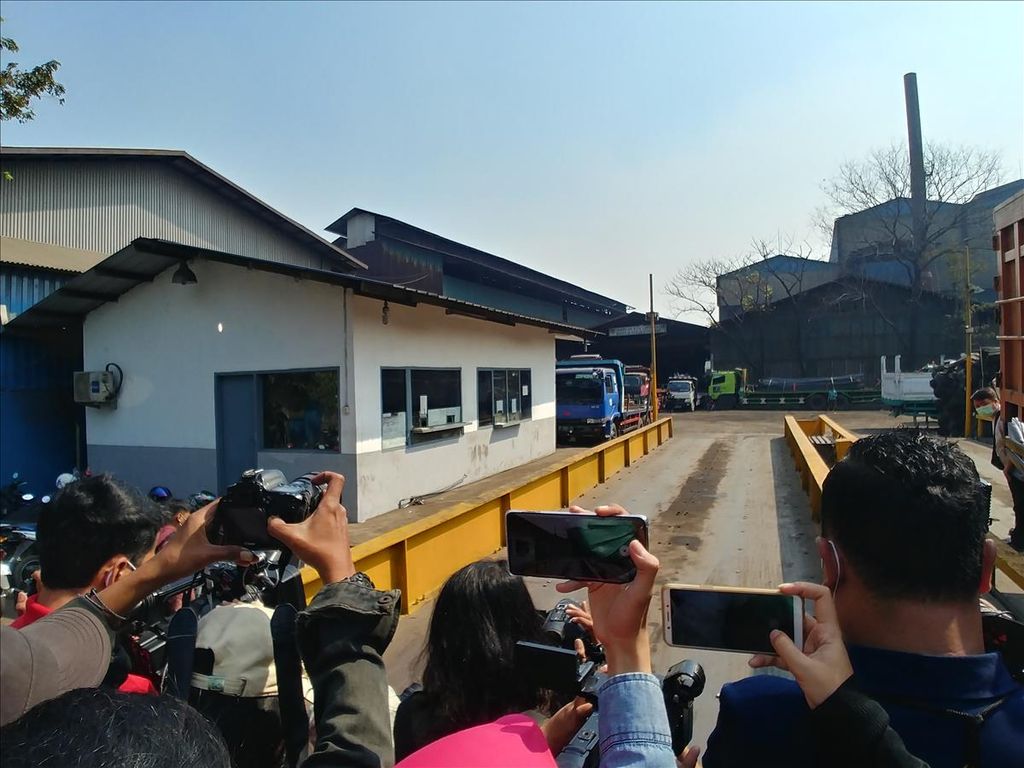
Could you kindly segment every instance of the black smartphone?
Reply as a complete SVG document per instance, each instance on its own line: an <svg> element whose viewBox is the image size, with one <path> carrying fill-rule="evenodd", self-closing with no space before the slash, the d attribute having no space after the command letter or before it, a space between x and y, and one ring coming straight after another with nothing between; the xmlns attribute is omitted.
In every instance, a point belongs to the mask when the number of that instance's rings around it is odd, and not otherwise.
<svg viewBox="0 0 1024 768"><path fill-rule="evenodd" d="M662 594L665 641L667 645L746 653L775 654L769 639L771 631L778 629L788 635L798 647L803 647L803 601L800 597L783 594L777 590L671 584L663 586Z"/></svg>
<svg viewBox="0 0 1024 768"><path fill-rule="evenodd" d="M511 573L518 575L570 580L617 583L629 583L635 576L636 571L628 552L629 543L636 538L646 547L648 543L648 523L646 517L639 515L601 516L591 513L544 512L509 510L505 517L509 568Z"/></svg>

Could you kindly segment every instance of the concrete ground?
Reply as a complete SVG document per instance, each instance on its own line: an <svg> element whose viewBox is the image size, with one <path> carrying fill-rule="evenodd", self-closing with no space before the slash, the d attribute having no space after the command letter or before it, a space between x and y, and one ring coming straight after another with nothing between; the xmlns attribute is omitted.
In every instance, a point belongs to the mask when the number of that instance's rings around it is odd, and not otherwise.
<svg viewBox="0 0 1024 768"><path fill-rule="evenodd" d="M631 511L647 515L651 521L651 549L662 561L659 583L677 582L760 587L773 587L784 581L820 579L820 565L813 543L818 530L811 521L808 503L782 435L783 412L738 411L675 414L675 437L641 461L574 501L585 507L618 502ZM704 695L697 700L694 743L704 746L717 718L717 694L723 684L750 674L746 655L667 647L663 637L660 596L656 596L649 612L655 670L662 671L683 658L693 658L703 665L708 679ZM421 654L432 608L429 604L401 620L395 639L385 656L390 682L399 692L422 673ZM993 532L1004 537L1012 523L1009 493L999 471L989 465L990 448L977 441L959 441L976 463L982 476L993 482ZM838 413L838 423L863 435L892 428L902 423L883 412ZM551 581L527 579L538 608L552 607L560 597Z"/></svg>

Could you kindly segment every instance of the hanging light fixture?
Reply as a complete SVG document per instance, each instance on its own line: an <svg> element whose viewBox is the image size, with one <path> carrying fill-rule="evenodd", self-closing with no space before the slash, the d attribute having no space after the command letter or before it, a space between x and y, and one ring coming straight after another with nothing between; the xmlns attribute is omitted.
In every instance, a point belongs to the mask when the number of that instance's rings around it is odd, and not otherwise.
<svg viewBox="0 0 1024 768"><path fill-rule="evenodd" d="M185 260L182 260L172 277L172 283L182 285L189 285L198 283L196 275L190 268Z"/></svg>

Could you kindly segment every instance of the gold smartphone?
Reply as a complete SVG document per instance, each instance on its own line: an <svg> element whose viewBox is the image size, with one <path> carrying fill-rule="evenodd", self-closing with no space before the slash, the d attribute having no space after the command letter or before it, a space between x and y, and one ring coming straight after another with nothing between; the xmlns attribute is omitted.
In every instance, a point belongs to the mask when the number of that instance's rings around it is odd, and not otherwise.
<svg viewBox="0 0 1024 768"><path fill-rule="evenodd" d="M662 590L663 623L666 643L672 646L745 653L774 654L769 637L773 629L781 630L791 638L798 647L803 648L803 599L797 596L785 595L778 590L700 585L668 584Z"/></svg>

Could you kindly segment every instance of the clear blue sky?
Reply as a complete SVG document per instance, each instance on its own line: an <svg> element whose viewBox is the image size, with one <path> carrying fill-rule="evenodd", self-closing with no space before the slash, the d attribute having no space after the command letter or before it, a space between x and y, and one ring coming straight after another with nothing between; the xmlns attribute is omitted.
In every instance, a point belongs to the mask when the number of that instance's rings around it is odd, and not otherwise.
<svg viewBox="0 0 1024 768"><path fill-rule="evenodd" d="M905 136L902 74L918 72L925 139L973 144L1003 152L1006 180L1024 175L1024 3L697 4L547 4L57 3L4 1L4 34L19 41L23 65L57 57L68 93L65 105L43 104L29 125L3 125L3 142L18 145L182 148L316 232L353 205L374 209L640 306L646 304L647 271L660 287L687 260L742 253L753 238L812 237L812 211L823 203L819 185L843 161ZM657 297L658 309L669 311L668 298Z"/></svg>

